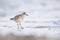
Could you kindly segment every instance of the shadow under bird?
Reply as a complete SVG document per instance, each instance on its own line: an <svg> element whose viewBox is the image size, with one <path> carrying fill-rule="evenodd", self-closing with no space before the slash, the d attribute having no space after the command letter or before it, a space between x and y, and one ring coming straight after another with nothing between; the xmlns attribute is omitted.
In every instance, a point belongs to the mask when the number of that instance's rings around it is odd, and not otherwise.
<svg viewBox="0 0 60 40"><path fill-rule="evenodd" d="M22 12L24 13L14 16L16 17L10 18L10 20L14 20L17 24L18 30L20 25L21 29L24 29L21 24L22 20L26 17L24 16L28 16L29 15L25 13L27 12Z"/></svg>

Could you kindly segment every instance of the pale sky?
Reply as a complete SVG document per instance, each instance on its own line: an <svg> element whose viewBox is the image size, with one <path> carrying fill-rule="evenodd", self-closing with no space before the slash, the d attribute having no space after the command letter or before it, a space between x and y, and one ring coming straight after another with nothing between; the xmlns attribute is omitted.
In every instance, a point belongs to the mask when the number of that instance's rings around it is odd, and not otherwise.
<svg viewBox="0 0 60 40"><path fill-rule="evenodd" d="M31 19L52 19L56 17L59 17L60 19L60 0L0 0L0 17L6 17L4 16L8 17L6 16L12 17L20 13L18 12L21 11L19 12L26 11L29 15L28 19L30 20Z"/></svg>

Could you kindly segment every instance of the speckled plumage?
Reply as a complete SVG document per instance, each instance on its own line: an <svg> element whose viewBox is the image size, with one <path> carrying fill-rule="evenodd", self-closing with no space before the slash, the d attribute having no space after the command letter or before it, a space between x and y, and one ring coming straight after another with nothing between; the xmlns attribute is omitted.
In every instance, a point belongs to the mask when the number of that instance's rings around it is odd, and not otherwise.
<svg viewBox="0 0 60 40"><path fill-rule="evenodd" d="M23 12L22 14L17 15L9 20L13 20L17 23L17 27L19 22L22 29L21 23L25 16L27 16L29 15L25 13L27 12ZM19 30L19 27L18 28Z"/></svg>

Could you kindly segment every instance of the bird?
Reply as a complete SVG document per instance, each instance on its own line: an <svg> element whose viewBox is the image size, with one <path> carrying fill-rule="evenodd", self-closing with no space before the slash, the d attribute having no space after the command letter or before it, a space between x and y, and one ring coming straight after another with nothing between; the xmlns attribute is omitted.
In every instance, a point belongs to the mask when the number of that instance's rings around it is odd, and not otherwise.
<svg viewBox="0 0 60 40"><path fill-rule="evenodd" d="M10 20L14 20L17 24L18 30L19 28L19 24L22 30L23 29L24 29L21 24L22 20L26 17L24 16L28 16L29 15L25 13L27 12L22 12L22 14L19 14L15 16L12 18L10 18Z"/></svg>

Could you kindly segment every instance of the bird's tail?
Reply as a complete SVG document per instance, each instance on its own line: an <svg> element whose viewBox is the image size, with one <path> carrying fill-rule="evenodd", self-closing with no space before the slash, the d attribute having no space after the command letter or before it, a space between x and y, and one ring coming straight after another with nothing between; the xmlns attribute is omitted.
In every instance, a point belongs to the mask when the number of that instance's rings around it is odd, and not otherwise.
<svg viewBox="0 0 60 40"><path fill-rule="evenodd" d="M14 20L14 18L10 18L10 20Z"/></svg>

